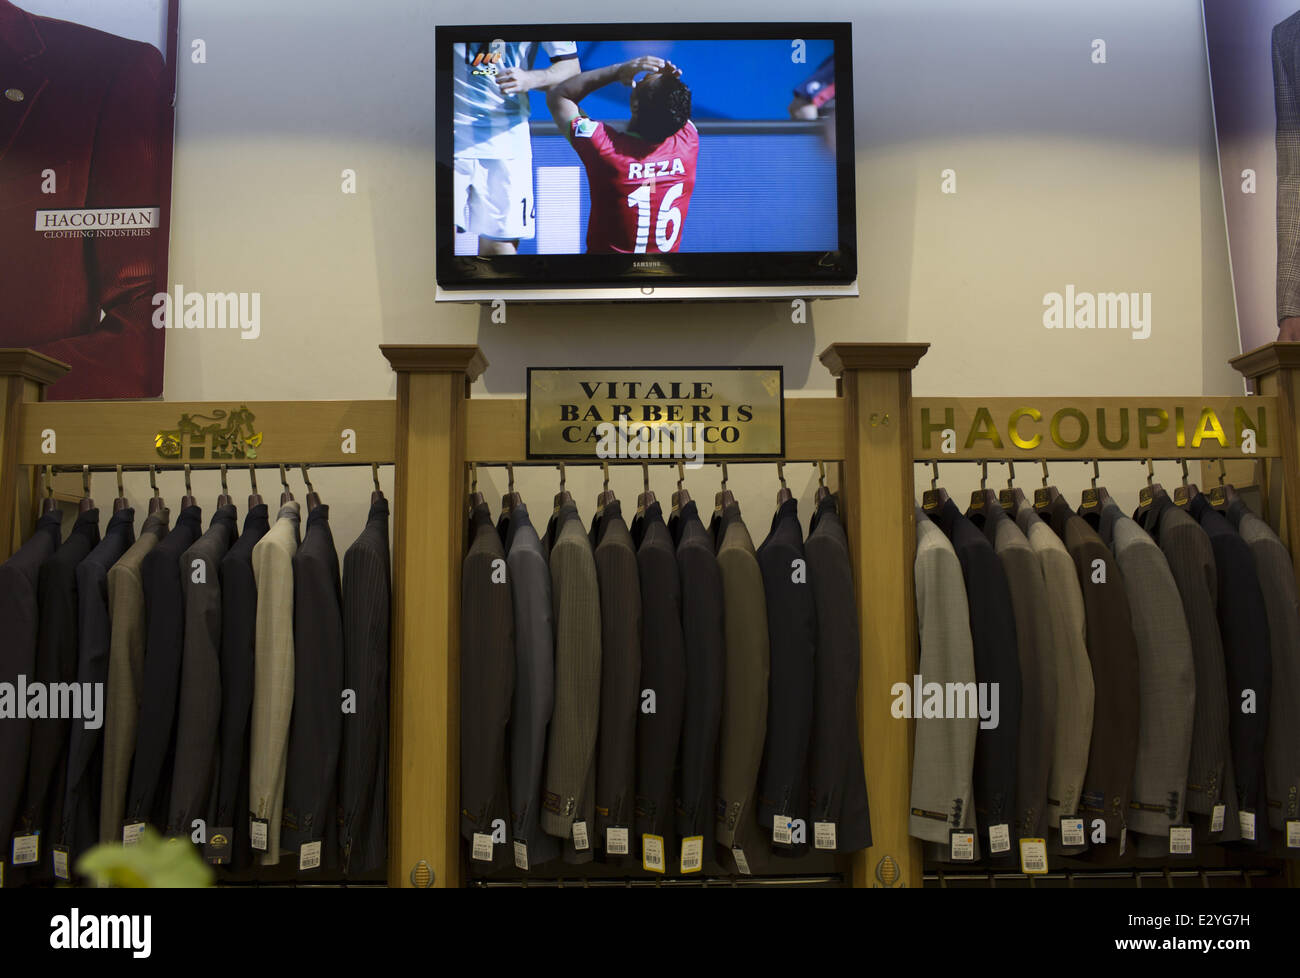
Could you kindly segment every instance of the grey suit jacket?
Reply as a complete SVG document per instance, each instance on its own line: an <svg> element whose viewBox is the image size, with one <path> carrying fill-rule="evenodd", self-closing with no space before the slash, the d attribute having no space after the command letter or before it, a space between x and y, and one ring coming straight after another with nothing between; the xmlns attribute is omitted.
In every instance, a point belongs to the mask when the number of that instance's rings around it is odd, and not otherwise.
<svg viewBox="0 0 1300 978"><path fill-rule="evenodd" d="M999 506L978 521L993 547L1008 582L1016 625L1017 647L1021 678L1021 704L1018 777L1012 832L1014 837L1045 837L1048 828L1047 809L1048 787L1056 736L1058 679L1056 658L1052 654L1051 608L1039 561L1020 527Z"/></svg>
<svg viewBox="0 0 1300 978"><path fill-rule="evenodd" d="M1228 516L1251 549L1257 565L1268 621L1272 662L1272 699L1265 756L1269 822L1274 829L1284 830L1286 821L1300 819L1300 613L1291 558L1285 546L1268 525L1237 499L1228 509Z"/></svg>
<svg viewBox="0 0 1300 978"><path fill-rule="evenodd" d="M19 675L34 680L38 618L37 580L40 566L58 547L61 535L62 510L56 510L41 517L34 533L14 555L0 565L0 622L4 622L5 641L0 644L0 681L17 685ZM0 864L8 864L12 853L10 846L12 830L25 783L32 720L12 717L0 722Z"/></svg>
<svg viewBox="0 0 1300 978"><path fill-rule="evenodd" d="M1135 832L1168 838L1170 826L1184 823L1186 781L1191 745L1196 689L1191 639L1178 590L1167 561L1151 537L1112 503L1104 508L1100 521L1103 540L1111 547L1124 575L1138 648L1140 710L1138 744L1128 825Z"/></svg>
<svg viewBox="0 0 1300 978"><path fill-rule="evenodd" d="M1300 316L1300 13L1295 13L1278 23L1272 30L1272 54L1276 125L1275 142L1277 169L1276 231L1277 239L1277 319Z"/></svg>
<svg viewBox="0 0 1300 978"><path fill-rule="evenodd" d="M638 581L637 554L619 503L614 500L596 517L592 537L600 597L600 617L602 634L601 689L596 763L594 848L604 850L608 828L628 828L630 858L638 853L632 835L636 777L636 735L641 686L642 646L642 599Z"/></svg>
<svg viewBox="0 0 1300 978"><path fill-rule="evenodd" d="M262 865L277 865L280 857L280 839L290 720L293 707L295 662L293 557L299 546L299 502L290 500L280 509L274 524L253 549L253 566L258 590L255 646L254 691L251 721L249 799L250 817L267 820L267 850L259 855Z"/></svg>
<svg viewBox="0 0 1300 978"><path fill-rule="evenodd" d="M770 662L766 602L762 576L750 534L741 518L739 506L733 503L714 522L715 538L719 541L717 557L722 579L724 610L725 661L723 704L720 733L715 835L720 846L745 848L757 845L762 839L755 812L757 780L766 735Z"/></svg>
<svg viewBox="0 0 1300 978"><path fill-rule="evenodd" d="M1056 722L1047 794L1047 823L1051 831L1059 830L1059 818L1076 816L1086 770L1093 723L1094 683L1085 640L1085 614L1081 592L1073 561L1060 537L1027 504L1017 510L1016 521L1038 559L1045 589L1051 638L1046 652L1052 658L1056 684Z"/></svg>
<svg viewBox="0 0 1300 978"><path fill-rule="evenodd" d="M542 830L540 801L548 727L551 720L555 694L554 621L548 553L531 522L526 506L519 502L509 513L506 538L507 560L511 578L515 627L515 683L510 715L510 797L512 808L512 834L515 842L523 844L529 867L550 862L560 854L557 839Z"/></svg>
<svg viewBox="0 0 1300 978"><path fill-rule="evenodd" d="M169 511L165 508L147 516L136 541L108 572L107 581L111 635L104 732L104 760L99 827L101 843L120 843L132 760L134 752L146 641L145 604L141 567L144 558L168 532Z"/></svg>
<svg viewBox="0 0 1300 978"><path fill-rule="evenodd" d="M593 549L572 501L563 505L548 536L554 541L550 554L555 641L555 704L549 734L541 818L544 831L566 840L563 851L567 861L584 862L592 859L591 836L594 816L595 762L601 687L601 620L599 590ZM573 824L585 822L589 848L576 851L572 836Z"/></svg>
<svg viewBox="0 0 1300 978"><path fill-rule="evenodd" d="M917 671L923 683L974 685L976 681L973 643L963 574L956 553L946 534L918 506L915 511L917 547L914 569L920 653ZM977 716L960 718L916 718L909 830L912 837L947 846L952 829L974 830L973 777L975 746L979 720Z"/></svg>
<svg viewBox="0 0 1300 978"><path fill-rule="evenodd" d="M1138 522L1155 539L1164 554L1179 593L1189 631L1193 657L1195 695L1192 741L1186 791L1186 810L1201 815L1210 816L1214 806L1228 800L1225 791L1229 769L1228 703L1225 658L1217 615L1217 576L1213 552L1207 535L1189 514L1163 496L1144 514L1139 515ZM1231 810L1224 826L1232 826Z"/></svg>
<svg viewBox="0 0 1300 978"><path fill-rule="evenodd" d="M505 755L515 664L513 603L505 551L485 503L478 504L470 515L470 544L462 566L461 637L461 835L468 841L476 834L492 836L494 824L499 821L508 828L510 821ZM494 847L492 864L505 860L508 846ZM470 865L477 870L489 864L477 860Z"/></svg>
<svg viewBox="0 0 1300 978"><path fill-rule="evenodd" d="M180 562L182 588L185 598L185 623L177 720L176 749L168 823L169 834L191 837L194 819L207 818L207 803L217 774L218 734L222 697L220 658L222 628L221 561L238 535L235 506L226 504L215 512L209 530L182 555Z"/></svg>

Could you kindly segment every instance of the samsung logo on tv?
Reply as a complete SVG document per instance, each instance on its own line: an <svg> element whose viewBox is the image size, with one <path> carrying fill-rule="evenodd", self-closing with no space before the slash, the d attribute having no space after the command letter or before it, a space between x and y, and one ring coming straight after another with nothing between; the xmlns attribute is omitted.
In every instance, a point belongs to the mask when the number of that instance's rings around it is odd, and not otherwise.
<svg viewBox="0 0 1300 978"><path fill-rule="evenodd" d="M661 268L666 267L664 262L651 260L637 260L632 263L633 268Z"/></svg>

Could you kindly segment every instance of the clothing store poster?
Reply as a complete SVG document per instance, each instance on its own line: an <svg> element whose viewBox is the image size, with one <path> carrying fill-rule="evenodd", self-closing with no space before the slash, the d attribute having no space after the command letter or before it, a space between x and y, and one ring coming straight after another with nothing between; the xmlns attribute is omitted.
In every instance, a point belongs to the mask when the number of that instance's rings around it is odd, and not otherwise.
<svg viewBox="0 0 1300 978"><path fill-rule="evenodd" d="M0 347L29 347L73 366L69 375L46 390L50 399L155 397L162 393L165 329L158 328L156 296L166 294L179 0L0 0Z"/></svg>

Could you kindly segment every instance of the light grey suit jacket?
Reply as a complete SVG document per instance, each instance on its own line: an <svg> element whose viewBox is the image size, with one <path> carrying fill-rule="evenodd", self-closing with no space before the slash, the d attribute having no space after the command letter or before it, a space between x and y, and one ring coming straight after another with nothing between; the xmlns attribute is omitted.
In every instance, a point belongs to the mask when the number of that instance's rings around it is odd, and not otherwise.
<svg viewBox="0 0 1300 978"><path fill-rule="evenodd" d="M770 657L764 584L752 540L735 503L722 514L717 555L723 588L725 660L723 705L719 737L716 837L720 846L748 848L760 839L754 808L754 799L766 735Z"/></svg>
<svg viewBox="0 0 1300 978"><path fill-rule="evenodd" d="M976 681L973 644L963 573L954 549L943 530L918 507L915 512L917 547L914 570L920 651L917 671L923 683L974 685ZM958 718L916 718L909 831L913 837L947 846L952 829L968 829L974 833L975 814L972 802L974 753L979 720L978 716ZM909 705L913 696L909 681Z"/></svg>
<svg viewBox="0 0 1300 978"><path fill-rule="evenodd" d="M288 738L294 691L294 650L293 627L294 593L293 558L299 546L300 504L291 500L280 509L275 522L253 549L253 565L258 594L255 639L254 687L251 722L249 803L254 817L267 820L267 851L259 855L262 865L276 865L280 857L280 836L287 758Z"/></svg>
<svg viewBox="0 0 1300 978"><path fill-rule="evenodd" d="M596 567L591 543L580 521L575 505L569 502L558 513L550 562L555 630L555 705L549 732L547 766L541 816L544 831L569 841L562 851L567 862L588 862L592 857L596 742L599 717L601 673L601 613ZM575 851L572 836L573 823L585 821L589 848Z"/></svg>
<svg viewBox="0 0 1300 978"><path fill-rule="evenodd" d="M147 517L135 542L107 572L107 580L111 633L104 730L104 761L101 786L100 842L121 843L123 821L136 735L146 639L144 593L141 572L143 559L168 532L169 512L164 508Z"/></svg>
<svg viewBox="0 0 1300 978"><path fill-rule="evenodd" d="M1138 833L1168 838L1170 827L1184 822L1187 773L1191 747L1196 690L1191 639L1179 593L1165 557L1151 537L1112 503L1102 511L1101 536L1113 551L1122 571L1131 609L1139 656L1139 737L1128 827Z"/></svg>
<svg viewBox="0 0 1300 978"><path fill-rule="evenodd" d="M1093 725L1094 683L1086 645L1084 605L1074 563L1065 545L1051 527L1029 505L1022 505L1017 512L1016 521L1039 560L1050 613L1051 642L1049 648L1055 664L1057 718L1048 786L1047 811L1049 829L1058 830L1060 817L1076 816L1087 766Z"/></svg>
<svg viewBox="0 0 1300 978"><path fill-rule="evenodd" d="M1258 570L1268 621L1272 661L1271 705L1265 758L1269 822L1273 828L1284 831L1286 821L1300 819L1300 612L1292 563L1286 547L1268 525L1238 501L1229 507L1228 515L1251 548Z"/></svg>

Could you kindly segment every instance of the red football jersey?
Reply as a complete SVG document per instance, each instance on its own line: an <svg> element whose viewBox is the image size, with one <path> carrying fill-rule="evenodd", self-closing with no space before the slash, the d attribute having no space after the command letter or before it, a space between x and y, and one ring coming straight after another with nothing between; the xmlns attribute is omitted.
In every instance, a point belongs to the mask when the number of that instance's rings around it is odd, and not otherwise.
<svg viewBox="0 0 1300 978"><path fill-rule="evenodd" d="M604 124L581 116L572 121L573 144L586 169L590 193L590 210L587 235L587 252L648 253L670 253L678 250L696 175L699 135L691 121L661 143L650 143L635 136L607 128Z"/></svg>

